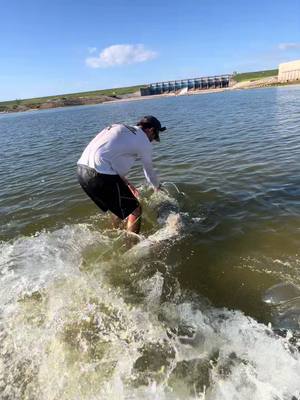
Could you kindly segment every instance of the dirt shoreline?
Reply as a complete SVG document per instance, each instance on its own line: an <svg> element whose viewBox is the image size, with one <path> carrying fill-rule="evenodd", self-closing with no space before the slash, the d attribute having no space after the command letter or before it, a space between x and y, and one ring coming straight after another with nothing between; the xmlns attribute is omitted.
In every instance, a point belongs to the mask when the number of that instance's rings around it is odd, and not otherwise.
<svg viewBox="0 0 300 400"><path fill-rule="evenodd" d="M235 83L227 88L205 89L191 90L183 94L179 92L166 93L162 94L146 96L142 96L138 93L130 95L119 96L119 98L106 96L94 98L89 98L85 99L81 98L77 100L77 103L70 100L68 104L54 103L53 101L48 103L43 103L38 107L34 107L25 109L23 108L5 111L0 111L0 114L9 114L15 112L26 112L57 108L63 108L71 106L94 105L98 104L119 103L135 101L139 101L159 98L164 97L172 97L196 95L218 93L227 91L242 90L261 88L300 85L299 81L282 84L278 82L277 76L270 77L256 80Z"/></svg>
<svg viewBox="0 0 300 400"><path fill-rule="evenodd" d="M165 93L156 95L142 96L134 96L126 98L113 100L109 101L106 101L102 104L126 102L131 101L139 101L152 99L164 97L166 98L170 97L174 97L192 95L215 93L223 92L228 89L226 88L216 88L218 89L214 89L192 90L183 94L178 94L173 92L171 93Z"/></svg>
<svg viewBox="0 0 300 400"><path fill-rule="evenodd" d="M206 94L221 93L221 92L243 90L262 88L300 85L300 82L293 82L286 84L282 84L278 82L277 76L275 77L265 78L253 81L248 81L240 82L226 88L208 89L191 90L183 94L175 93L174 92L170 93L159 94L155 95L130 97L130 98L119 99L108 101L106 101L102 104L113 103L119 103L133 101L137 101L153 99L164 97L166 98L171 97L185 96Z"/></svg>

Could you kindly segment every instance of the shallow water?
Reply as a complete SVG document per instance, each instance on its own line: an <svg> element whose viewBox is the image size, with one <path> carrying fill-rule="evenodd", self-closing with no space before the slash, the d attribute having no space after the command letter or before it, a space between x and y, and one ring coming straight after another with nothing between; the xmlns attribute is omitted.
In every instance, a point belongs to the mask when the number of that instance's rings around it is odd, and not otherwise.
<svg viewBox="0 0 300 400"><path fill-rule="evenodd" d="M70 108L0 116L1 165L0 211L1 215L0 270L1 339L0 344L0 397L7 399L292 399L300 397L300 359L299 350L300 296L299 259L300 185L299 165L300 157L300 86L213 94ZM109 216L100 213L79 188L75 174L75 165L85 145L101 129L112 122L125 121L132 124L143 114L154 114L169 128L159 144L154 145L155 165L164 183L165 193L155 194L146 186L139 165L135 167L130 178L140 188L144 212L144 222L138 243L129 249L132 239L121 231L111 229Z"/></svg>

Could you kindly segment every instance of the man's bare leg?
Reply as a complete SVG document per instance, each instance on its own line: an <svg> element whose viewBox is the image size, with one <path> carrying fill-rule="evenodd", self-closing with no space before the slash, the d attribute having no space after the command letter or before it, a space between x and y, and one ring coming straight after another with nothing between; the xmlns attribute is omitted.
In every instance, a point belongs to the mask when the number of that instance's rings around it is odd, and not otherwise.
<svg viewBox="0 0 300 400"><path fill-rule="evenodd" d="M127 230L128 232L132 232L138 234L140 230L141 224L141 222L142 210L140 205L133 213L128 216L127 225Z"/></svg>

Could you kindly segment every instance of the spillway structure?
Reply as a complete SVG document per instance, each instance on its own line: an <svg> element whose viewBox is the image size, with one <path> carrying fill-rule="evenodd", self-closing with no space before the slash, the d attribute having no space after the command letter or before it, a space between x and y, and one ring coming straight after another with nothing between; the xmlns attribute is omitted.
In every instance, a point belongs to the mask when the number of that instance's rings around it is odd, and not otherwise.
<svg viewBox="0 0 300 400"><path fill-rule="evenodd" d="M300 60L295 60L293 61L279 64L278 81L281 83L293 82L300 81Z"/></svg>
<svg viewBox="0 0 300 400"><path fill-rule="evenodd" d="M225 88L229 86L232 75L224 75L203 77L197 78L177 80L167 81L152 83L147 86L140 89L141 96L145 96L162 94L167 93L180 93L181 91L186 92L194 90Z"/></svg>

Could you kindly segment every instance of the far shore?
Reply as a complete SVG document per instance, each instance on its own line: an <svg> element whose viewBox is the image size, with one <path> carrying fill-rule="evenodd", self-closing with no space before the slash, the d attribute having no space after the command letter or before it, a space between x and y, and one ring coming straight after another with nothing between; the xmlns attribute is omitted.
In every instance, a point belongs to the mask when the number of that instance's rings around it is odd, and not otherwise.
<svg viewBox="0 0 300 400"><path fill-rule="evenodd" d="M41 103L39 107L30 107L26 108L23 106L16 109L11 109L7 111L0 111L0 114L6 114L16 112L26 112L57 108L63 108L71 106L94 105L99 104L118 103L147 100L164 97L165 98L172 97L196 95L219 93L229 91L253 89L262 88L300 85L300 81L284 83L278 83L277 76L270 77L254 80L246 81L235 83L226 88L206 89L200 89L194 90L192 89L184 93L180 93L180 91L155 95L141 96L139 92L136 92L129 95L109 96L100 96L89 98L83 98L73 99L65 104L60 101L55 102L51 101Z"/></svg>
<svg viewBox="0 0 300 400"><path fill-rule="evenodd" d="M174 92L154 95L144 96L134 96L126 98L107 101L103 102L103 104L114 103L119 103L131 101L139 101L153 99L163 97L174 97L192 95L204 94L213 93L217 93L226 91L229 88L218 88L216 89L209 89L195 90L191 90L183 94L179 94Z"/></svg>
<svg viewBox="0 0 300 400"><path fill-rule="evenodd" d="M240 82L232 85L226 88L206 89L190 90L187 92L182 94L174 92L147 96L139 96L121 99L113 100L109 102L121 102L143 100L150 99L154 99L160 97L172 97L183 96L196 95L218 93L228 91L245 90L252 89L287 86L300 85L300 82L291 82L283 84L278 82L277 76L253 80ZM107 101L103 103L108 103Z"/></svg>
<svg viewBox="0 0 300 400"><path fill-rule="evenodd" d="M207 89L191 90L183 94L174 93L174 92L170 93L166 93L154 95L144 96L135 96L122 99L117 99L103 102L102 104L115 103L119 103L135 101L139 101L153 99L161 98L161 97L165 98L183 96L207 94L219 93L223 92L244 90L253 89L258 89L274 87L299 86L300 82L293 82L285 84L276 83L270 84L262 84L263 79L261 80L253 82L249 82L251 81L242 82L242 84L237 84L233 86L225 88Z"/></svg>

